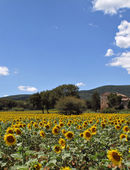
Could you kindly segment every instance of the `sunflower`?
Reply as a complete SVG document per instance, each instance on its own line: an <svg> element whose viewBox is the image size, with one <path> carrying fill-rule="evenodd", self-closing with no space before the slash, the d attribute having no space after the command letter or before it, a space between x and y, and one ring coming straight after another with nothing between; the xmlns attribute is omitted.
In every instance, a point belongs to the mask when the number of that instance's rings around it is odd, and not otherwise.
<svg viewBox="0 0 130 170"><path fill-rule="evenodd" d="M91 132L88 130L87 130L83 132L83 136L86 140L90 140L92 135L91 136Z"/></svg>
<svg viewBox="0 0 130 170"><path fill-rule="evenodd" d="M27 126L28 129L31 129L31 123L28 123Z"/></svg>
<svg viewBox="0 0 130 170"><path fill-rule="evenodd" d="M20 123L19 122L18 127L22 128L24 126L22 125L24 124Z"/></svg>
<svg viewBox="0 0 130 170"><path fill-rule="evenodd" d="M43 127L43 123L41 122L39 122L39 126L42 127Z"/></svg>
<svg viewBox="0 0 130 170"><path fill-rule="evenodd" d="M120 130L121 126L118 124L119 125L115 125L115 128L118 130Z"/></svg>
<svg viewBox="0 0 130 170"><path fill-rule="evenodd" d="M53 127L52 132L54 135L58 135L59 133L59 128L55 127Z"/></svg>
<svg viewBox="0 0 130 170"><path fill-rule="evenodd" d="M67 131L64 129L62 129L62 133L64 136Z"/></svg>
<svg viewBox="0 0 130 170"><path fill-rule="evenodd" d="M124 132L129 133L129 127L128 126L124 126L123 129Z"/></svg>
<svg viewBox="0 0 130 170"><path fill-rule="evenodd" d="M64 167L60 168L60 170L71 170L71 168L69 167Z"/></svg>
<svg viewBox="0 0 130 170"><path fill-rule="evenodd" d="M69 131L65 133L65 137L70 140L74 137L74 133L71 131Z"/></svg>
<svg viewBox="0 0 130 170"><path fill-rule="evenodd" d="M17 135L21 135L22 132L21 131L19 128L15 128L15 131Z"/></svg>
<svg viewBox="0 0 130 170"><path fill-rule="evenodd" d="M101 125L102 128L105 128L106 126L106 124L102 122Z"/></svg>
<svg viewBox="0 0 130 170"><path fill-rule="evenodd" d="M26 124L22 124L23 129L25 126L26 128Z"/></svg>
<svg viewBox="0 0 130 170"><path fill-rule="evenodd" d="M125 139L125 141L128 141L127 136L126 134L121 134L120 136L120 140Z"/></svg>
<svg viewBox="0 0 130 170"><path fill-rule="evenodd" d="M96 128L97 127L93 126L90 128L92 135L95 135L96 133Z"/></svg>
<svg viewBox="0 0 130 170"><path fill-rule="evenodd" d="M8 127L6 131L7 134L13 134L14 133L14 129L10 127Z"/></svg>
<svg viewBox="0 0 130 170"><path fill-rule="evenodd" d="M50 124L45 124L44 126L48 131L50 128Z"/></svg>
<svg viewBox="0 0 130 170"><path fill-rule="evenodd" d="M14 135L12 134L5 134L4 139L4 140L8 146L15 145L16 141L16 139Z"/></svg>
<svg viewBox="0 0 130 170"><path fill-rule="evenodd" d="M81 130L83 128L81 127L83 126L79 125L77 127L78 130Z"/></svg>
<svg viewBox="0 0 130 170"><path fill-rule="evenodd" d="M71 123L69 122L68 121L67 126L71 126Z"/></svg>
<svg viewBox="0 0 130 170"><path fill-rule="evenodd" d="M63 127L65 125L63 124L65 123L61 122L59 124L60 127Z"/></svg>
<svg viewBox="0 0 130 170"><path fill-rule="evenodd" d="M33 127L38 128L38 125L35 121L33 124Z"/></svg>
<svg viewBox="0 0 130 170"><path fill-rule="evenodd" d="M66 142L63 138L60 138L59 141L58 141L62 148L63 150L65 148Z"/></svg>
<svg viewBox="0 0 130 170"><path fill-rule="evenodd" d="M38 163L39 164L35 164L34 167L35 170L40 170L42 168L42 164Z"/></svg>
<svg viewBox="0 0 130 170"><path fill-rule="evenodd" d="M78 136L83 137L83 133L79 133L81 134Z"/></svg>
<svg viewBox="0 0 130 170"><path fill-rule="evenodd" d="M60 129L61 127L59 125L55 125L56 128Z"/></svg>
<svg viewBox="0 0 130 170"><path fill-rule="evenodd" d="M45 133L42 129L40 132L40 136L43 138L45 138Z"/></svg>
<svg viewBox="0 0 130 170"><path fill-rule="evenodd" d="M67 151L71 150L70 149L69 145L66 146Z"/></svg>
<svg viewBox="0 0 130 170"><path fill-rule="evenodd" d="M60 146L59 145L55 145L54 147L54 151L58 154L61 153L62 150Z"/></svg>
<svg viewBox="0 0 130 170"><path fill-rule="evenodd" d="M91 124L94 122L91 120L88 122Z"/></svg>
<svg viewBox="0 0 130 170"><path fill-rule="evenodd" d="M112 163L116 166L120 165L122 161L122 155L116 150L108 150L107 155L108 158L111 162L112 160Z"/></svg>

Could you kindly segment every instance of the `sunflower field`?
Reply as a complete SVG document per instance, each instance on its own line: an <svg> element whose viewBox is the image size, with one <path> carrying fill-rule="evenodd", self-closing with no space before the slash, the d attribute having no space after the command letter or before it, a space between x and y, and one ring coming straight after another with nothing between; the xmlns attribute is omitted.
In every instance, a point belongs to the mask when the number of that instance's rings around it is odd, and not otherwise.
<svg viewBox="0 0 130 170"><path fill-rule="evenodd" d="M58 114L39 114L35 113L31 114L27 112L23 114L21 113L0 113L0 170L102 170L119 169L126 170L130 169L130 137L129 133L130 131L129 127L130 123L130 114L102 114L88 113L80 115L66 116Z"/></svg>

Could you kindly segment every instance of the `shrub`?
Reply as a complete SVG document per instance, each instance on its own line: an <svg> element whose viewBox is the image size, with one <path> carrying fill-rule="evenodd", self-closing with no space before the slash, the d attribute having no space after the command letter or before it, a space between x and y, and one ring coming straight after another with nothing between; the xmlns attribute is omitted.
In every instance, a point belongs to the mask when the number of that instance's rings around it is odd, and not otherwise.
<svg viewBox="0 0 130 170"><path fill-rule="evenodd" d="M116 109L112 108L106 108L101 111L103 113L117 113L118 111Z"/></svg>
<svg viewBox="0 0 130 170"><path fill-rule="evenodd" d="M69 115L74 114L81 114L84 110L85 112L86 106L85 101L81 99L75 97L69 96L67 97L61 98L57 103L55 107L57 108L55 109L58 109L61 113Z"/></svg>

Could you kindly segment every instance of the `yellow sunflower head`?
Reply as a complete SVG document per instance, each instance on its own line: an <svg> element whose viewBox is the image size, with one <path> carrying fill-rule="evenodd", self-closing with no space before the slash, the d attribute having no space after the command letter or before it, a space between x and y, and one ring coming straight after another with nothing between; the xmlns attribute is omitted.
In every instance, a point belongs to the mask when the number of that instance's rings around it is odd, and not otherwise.
<svg viewBox="0 0 130 170"><path fill-rule="evenodd" d="M31 123L28 123L27 126L28 129L31 129Z"/></svg>
<svg viewBox="0 0 130 170"><path fill-rule="evenodd" d="M106 126L106 124L102 122L101 125L102 128L105 128Z"/></svg>
<svg viewBox="0 0 130 170"><path fill-rule="evenodd" d="M83 133L80 133L80 137L83 137Z"/></svg>
<svg viewBox="0 0 130 170"><path fill-rule="evenodd" d="M61 146L57 145L54 146L54 150L57 154L61 153L62 149Z"/></svg>
<svg viewBox="0 0 130 170"><path fill-rule="evenodd" d="M41 122L39 122L39 126L42 127L43 127L43 123Z"/></svg>
<svg viewBox="0 0 130 170"><path fill-rule="evenodd" d="M63 127L65 125L63 124L65 123L61 122L59 124L60 127Z"/></svg>
<svg viewBox="0 0 130 170"><path fill-rule="evenodd" d="M115 125L115 128L118 130L120 130L121 126L118 124L119 125Z"/></svg>
<svg viewBox="0 0 130 170"><path fill-rule="evenodd" d="M108 159L116 166L120 165L122 161L122 155L116 150L108 150L107 155Z"/></svg>
<svg viewBox="0 0 130 170"><path fill-rule="evenodd" d="M63 138L60 138L59 141L58 141L61 146L63 146L67 143L66 142Z"/></svg>
<svg viewBox="0 0 130 170"><path fill-rule="evenodd" d="M40 132L40 136L43 138L45 138L45 133L42 129Z"/></svg>
<svg viewBox="0 0 130 170"><path fill-rule="evenodd" d="M26 128L26 124L22 124L23 129L25 126Z"/></svg>
<svg viewBox="0 0 130 170"><path fill-rule="evenodd" d="M52 132L54 135L58 135L60 130L59 128L55 127L53 127Z"/></svg>
<svg viewBox="0 0 130 170"><path fill-rule="evenodd" d="M10 127L8 127L6 131L7 134L13 134L14 133L14 129Z"/></svg>
<svg viewBox="0 0 130 170"><path fill-rule="evenodd" d="M92 135L95 135L96 133L96 127L94 126L93 127L92 126L90 130L91 130Z"/></svg>
<svg viewBox="0 0 130 170"><path fill-rule="evenodd" d="M83 136L86 140L90 140L92 135L90 131L88 130L87 130L83 132Z"/></svg>
<svg viewBox="0 0 130 170"><path fill-rule="evenodd" d="M129 133L129 127L128 126L124 126L123 129L124 132Z"/></svg>
<svg viewBox="0 0 130 170"><path fill-rule="evenodd" d="M16 139L14 135L12 134L5 134L4 139L5 143L9 146L17 144L16 143Z"/></svg>
<svg viewBox="0 0 130 170"><path fill-rule="evenodd" d="M16 135L21 135L22 132L21 131L19 128L15 128Z"/></svg>
<svg viewBox="0 0 130 170"><path fill-rule="evenodd" d="M45 124L44 126L48 131L50 128L50 124Z"/></svg>
<svg viewBox="0 0 130 170"><path fill-rule="evenodd" d="M65 137L69 140L73 139L74 135L75 134L71 131L69 131L65 133Z"/></svg>
<svg viewBox="0 0 130 170"><path fill-rule="evenodd" d="M62 133L64 136L67 131L64 129L62 129Z"/></svg>
<svg viewBox="0 0 130 170"><path fill-rule="evenodd" d="M35 121L33 124L33 127L38 128L38 125Z"/></svg>
<svg viewBox="0 0 130 170"><path fill-rule="evenodd" d="M69 167L64 167L60 168L60 170L71 170L71 168Z"/></svg>
<svg viewBox="0 0 130 170"><path fill-rule="evenodd" d="M38 163L39 164L35 164L34 167L35 170L40 170L42 168L42 164Z"/></svg>
<svg viewBox="0 0 130 170"><path fill-rule="evenodd" d="M126 134L121 134L120 136L120 140L125 139L125 141L128 141L127 136Z"/></svg>

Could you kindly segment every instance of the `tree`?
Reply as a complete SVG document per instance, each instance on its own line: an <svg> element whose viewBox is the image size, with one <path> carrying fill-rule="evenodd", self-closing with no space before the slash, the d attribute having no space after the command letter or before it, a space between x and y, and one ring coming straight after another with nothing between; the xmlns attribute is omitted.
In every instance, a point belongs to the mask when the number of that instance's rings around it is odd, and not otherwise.
<svg viewBox="0 0 130 170"><path fill-rule="evenodd" d="M32 104L34 109L39 110L43 109L42 108L41 101L41 97L39 93L38 93L31 95L29 99L31 104Z"/></svg>
<svg viewBox="0 0 130 170"><path fill-rule="evenodd" d="M51 91L48 90L46 91L41 92L40 96L41 94L41 100L42 108L45 108L47 111L48 114L50 112L48 110L51 108L52 104Z"/></svg>
<svg viewBox="0 0 130 170"><path fill-rule="evenodd" d="M93 110L96 111L100 109L100 97L97 91L95 92L94 92L92 96L91 105Z"/></svg>
<svg viewBox="0 0 130 170"><path fill-rule="evenodd" d="M55 88L54 89L41 92L40 94L38 93L35 94L30 97L30 103L33 105L34 109L42 109L44 113L44 109L48 110L46 111L48 112L50 108L54 108L55 105L58 100L63 97L70 96L74 96L78 98L79 98L79 96L78 87L74 85L71 84L67 85L62 85Z"/></svg>
<svg viewBox="0 0 130 170"><path fill-rule="evenodd" d="M90 100L86 100L86 107L87 109L91 109L92 108L92 104Z"/></svg>
<svg viewBox="0 0 130 170"><path fill-rule="evenodd" d="M121 101L122 97L117 95L116 93L111 93L108 97L108 106L111 108L117 109L121 109L122 107Z"/></svg>
<svg viewBox="0 0 130 170"><path fill-rule="evenodd" d="M69 85L64 84L64 85L59 86L54 89L53 90L57 96L59 99L59 97L72 96L79 97L79 91L78 93L79 88L76 86L72 84L67 84Z"/></svg>
<svg viewBox="0 0 130 170"><path fill-rule="evenodd" d="M81 114L84 110L85 112L86 106L85 101L81 99L71 96L67 96L62 98L57 102L57 103L55 107L57 109L62 113L69 115L74 114Z"/></svg>
<svg viewBox="0 0 130 170"><path fill-rule="evenodd" d="M79 96L78 87L74 85L70 84L68 85L62 85L55 88L51 90L44 91L39 94L41 95L42 107L44 108L48 111L50 108L54 108L55 105L57 101L61 98L68 96L74 96L78 98L79 98Z"/></svg>
<svg viewBox="0 0 130 170"><path fill-rule="evenodd" d="M129 110L130 108L130 99L128 102L128 106L127 106Z"/></svg>
<svg viewBox="0 0 130 170"><path fill-rule="evenodd" d="M4 99L0 99L0 110L9 110L13 108L14 106L15 108L17 104L16 101L10 99L6 99L2 98Z"/></svg>

